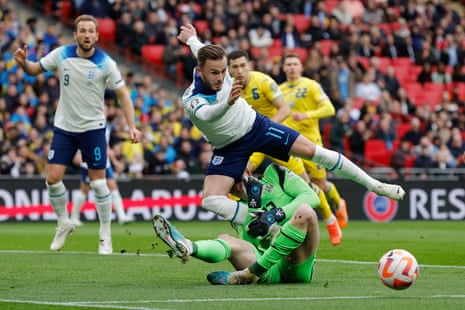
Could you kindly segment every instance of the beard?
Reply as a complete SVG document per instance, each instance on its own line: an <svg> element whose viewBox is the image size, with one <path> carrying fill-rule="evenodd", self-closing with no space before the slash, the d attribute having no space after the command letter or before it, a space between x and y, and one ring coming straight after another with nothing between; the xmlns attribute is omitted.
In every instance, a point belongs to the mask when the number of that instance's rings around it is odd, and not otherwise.
<svg viewBox="0 0 465 310"><path fill-rule="evenodd" d="M91 51L94 47L94 44L87 45L90 47L87 47L80 43L78 43L78 45L79 49L80 49L86 53Z"/></svg>

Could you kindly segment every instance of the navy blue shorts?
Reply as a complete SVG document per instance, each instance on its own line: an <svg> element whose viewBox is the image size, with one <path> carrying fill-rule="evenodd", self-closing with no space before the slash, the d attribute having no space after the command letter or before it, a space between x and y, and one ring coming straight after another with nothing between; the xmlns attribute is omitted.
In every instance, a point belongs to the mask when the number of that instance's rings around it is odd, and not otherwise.
<svg viewBox="0 0 465 310"><path fill-rule="evenodd" d="M81 182L82 182L88 185L90 184L90 179L88 173L88 169L83 167L80 167L80 176ZM114 171L112 167L107 167L105 170L106 175L106 179L113 179L114 177Z"/></svg>
<svg viewBox="0 0 465 310"><path fill-rule="evenodd" d="M81 133L74 133L55 128L48 156L48 163L53 164L71 165L73 159L78 149L81 150L83 161L87 163L90 169L101 170L106 168L107 160L107 145L105 133L105 128L93 130Z"/></svg>
<svg viewBox="0 0 465 310"><path fill-rule="evenodd" d="M268 118L258 114L252 129L248 133L238 140L220 149L214 149L212 158L206 171L206 175L224 175L234 178L236 181L241 179L250 156L254 152L261 152L273 157L284 161L288 161L291 147L299 135L298 132L290 128L272 121Z"/></svg>

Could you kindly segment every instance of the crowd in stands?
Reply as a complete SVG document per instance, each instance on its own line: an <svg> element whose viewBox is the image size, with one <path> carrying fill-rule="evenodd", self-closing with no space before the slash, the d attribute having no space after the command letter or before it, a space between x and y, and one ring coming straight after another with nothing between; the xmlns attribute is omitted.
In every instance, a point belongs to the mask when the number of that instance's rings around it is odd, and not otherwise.
<svg viewBox="0 0 465 310"><path fill-rule="evenodd" d="M414 0L366 0L319 1L215 0L182 1L164 0L145 1L117 0L111 1L75 0L67 13L71 19L78 13L92 14L100 19L109 19L115 22L113 45L119 50L124 50L129 59L137 59L147 65L150 61L144 54L145 46L163 46L159 51L161 62L156 64L164 70L161 75L129 72L124 76L135 106L139 127L144 133L142 144L130 145L124 134L125 122L114 96L110 91L106 96L108 122L112 129L110 156L117 174L139 177L145 174L176 174L182 177L203 172L211 154L211 148L184 115L180 95L158 86L153 81L159 78L171 79L183 85L191 81L195 60L186 48L175 39L180 25L189 22L196 26L202 41L222 45L227 52L239 49L248 51L254 69L267 73L280 83L285 79L281 67L282 55L287 52L297 53L301 58L305 67L304 75L320 82L336 107L337 114L334 118L322 121L322 130L326 146L342 151L367 167L382 165L398 168L406 167L447 169L462 166L462 155L465 150L465 21L462 1ZM1 95L0 102L1 174L16 176L42 174L51 135L53 114L57 102L59 83L53 72L33 78L26 75L15 65L12 54L19 44L28 44L31 58L37 59L64 41L53 22L45 29L37 29L35 17L23 24L19 23L7 0L0 0ZM71 1L52 1L52 11L56 21L63 21L63 6Z"/></svg>

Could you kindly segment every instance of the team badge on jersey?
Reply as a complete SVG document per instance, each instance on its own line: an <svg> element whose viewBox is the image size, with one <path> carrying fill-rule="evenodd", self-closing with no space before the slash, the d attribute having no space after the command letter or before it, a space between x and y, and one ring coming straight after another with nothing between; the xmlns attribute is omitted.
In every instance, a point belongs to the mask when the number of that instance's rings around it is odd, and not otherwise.
<svg viewBox="0 0 465 310"><path fill-rule="evenodd" d="M87 75L87 79L89 80L93 80L95 77L95 71L88 71Z"/></svg>
<svg viewBox="0 0 465 310"><path fill-rule="evenodd" d="M212 164L216 166L222 164L222 163L224 159L224 157L222 156L215 155L212 160Z"/></svg>

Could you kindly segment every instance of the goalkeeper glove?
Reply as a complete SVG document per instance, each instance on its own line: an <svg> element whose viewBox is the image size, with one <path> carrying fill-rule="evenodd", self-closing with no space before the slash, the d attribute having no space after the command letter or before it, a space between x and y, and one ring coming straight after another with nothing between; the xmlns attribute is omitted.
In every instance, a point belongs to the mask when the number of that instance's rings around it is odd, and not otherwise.
<svg viewBox="0 0 465 310"><path fill-rule="evenodd" d="M251 176L248 177L243 179L244 185L245 186L248 198L248 207L256 209L261 207L261 201L263 185L259 180Z"/></svg>
<svg viewBox="0 0 465 310"><path fill-rule="evenodd" d="M268 211L263 210L259 210L251 214L254 218L247 226L247 231L248 235L254 238L262 238L267 236L270 232L275 224L280 222L285 219L285 214L283 208L275 208Z"/></svg>

